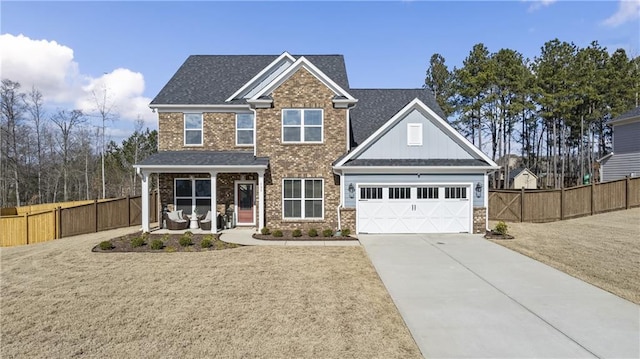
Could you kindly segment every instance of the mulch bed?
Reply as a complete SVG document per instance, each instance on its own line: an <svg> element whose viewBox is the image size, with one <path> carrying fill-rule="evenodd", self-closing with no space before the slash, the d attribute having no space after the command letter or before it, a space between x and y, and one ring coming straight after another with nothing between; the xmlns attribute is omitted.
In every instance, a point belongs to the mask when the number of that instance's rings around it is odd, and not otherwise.
<svg viewBox="0 0 640 359"><path fill-rule="evenodd" d="M181 246L179 241L183 234L148 234L145 238L144 245L137 247L132 247L132 239L141 237L142 233L135 233L109 240L113 249L105 250L101 249L99 244L92 248L92 252L112 253L133 252L150 252L161 253L168 252L194 252L218 250L240 247L242 245L224 242L219 239L218 235L204 234L192 234L192 244L188 246ZM157 239L162 240L164 245L162 249L151 249L151 242ZM212 246L208 248L202 248L201 243L205 237L211 238Z"/></svg>
<svg viewBox="0 0 640 359"><path fill-rule="evenodd" d="M485 235L484 238L491 239L503 240L514 239L514 237L508 234L502 234L492 230L488 230Z"/></svg>
<svg viewBox="0 0 640 359"><path fill-rule="evenodd" d="M325 237L320 233L315 237L311 237L304 233L299 237L294 237L290 231L283 231L283 237L275 237L271 234L267 235L259 234L253 234L253 238L262 240L281 241L337 241L352 240L356 240L356 238L348 236L337 236Z"/></svg>

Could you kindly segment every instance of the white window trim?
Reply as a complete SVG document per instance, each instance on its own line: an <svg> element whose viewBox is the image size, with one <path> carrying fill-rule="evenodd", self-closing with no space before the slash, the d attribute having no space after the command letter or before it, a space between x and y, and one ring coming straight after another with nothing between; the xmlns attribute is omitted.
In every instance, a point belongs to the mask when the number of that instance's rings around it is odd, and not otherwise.
<svg viewBox="0 0 640 359"><path fill-rule="evenodd" d="M313 221L320 220L324 220L324 200L325 196L324 179L322 178L282 178L282 188L281 199L282 209L281 218L286 221L310 220ZM313 198L309 198L309 200L321 200L322 212L322 217L305 217L305 212L304 201L308 199L305 196L305 180L320 180L322 184L322 195L321 199ZM284 190L284 184L286 180L297 180L301 181L301 198L291 198L285 199ZM285 217L285 210L284 206L285 200L301 200L301 217Z"/></svg>
<svg viewBox="0 0 640 359"><path fill-rule="evenodd" d="M281 142L287 144L320 144L324 142L324 109L320 108L283 108L281 112ZM288 110L296 110L301 111L301 125L284 125L284 113ZM305 126L305 119L304 112L307 110L319 110L321 113L321 125L311 125ZM319 127L321 130L321 137L320 141L304 141L304 127ZM291 128L296 127L300 128L300 141L286 141L284 138L284 127L289 127Z"/></svg>
<svg viewBox="0 0 640 359"><path fill-rule="evenodd" d="M177 199L191 199L191 214L195 210L197 201L199 199L209 199L211 205L212 198L213 196L204 197L202 196L196 196L196 181L201 180L207 180L211 181L211 178L192 178L186 177L188 178L174 178L173 196L174 198L173 204L175 209L177 210ZM189 181L191 182L191 197L177 196L176 191L177 187L176 182L180 180ZM202 215L202 213L198 213L198 215Z"/></svg>
<svg viewBox="0 0 640 359"><path fill-rule="evenodd" d="M200 113L188 112L183 114L183 140L184 146L193 147L199 147L203 146L204 140L204 129L203 131L204 123L204 118L203 113ZM186 119L187 115L200 115L200 120L201 125L199 129L188 129L186 127ZM200 143L198 144L190 144L186 143L186 139L187 137L186 135L187 131L197 131L195 130L200 130L201 135L200 138Z"/></svg>
<svg viewBox="0 0 640 359"><path fill-rule="evenodd" d="M251 113L236 113L235 120L235 145L238 147L253 147L255 144L255 129L256 125L255 114ZM238 131L249 131L249 129L238 129L238 115L248 115L246 114L252 115L253 126L251 130L252 134L252 139L253 143L249 144L242 144L238 143Z"/></svg>
<svg viewBox="0 0 640 359"><path fill-rule="evenodd" d="M423 129L422 123L407 123L407 146L423 146ZM412 138L411 133L416 137ZM413 138L416 141L412 141Z"/></svg>

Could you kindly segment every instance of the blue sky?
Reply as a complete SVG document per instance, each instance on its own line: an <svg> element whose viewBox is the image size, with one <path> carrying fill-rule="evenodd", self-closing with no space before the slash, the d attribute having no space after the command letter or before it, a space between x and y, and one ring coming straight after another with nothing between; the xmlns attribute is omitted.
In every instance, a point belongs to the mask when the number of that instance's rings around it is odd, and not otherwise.
<svg viewBox="0 0 640 359"><path fill-rule="evenodd" d="M640 1L543 1L462 2L418 1L370 2L10 2L1 2L0 49L2 77L18 81L28 88L34 85L42 89L52 109L62 107L78 107L90 112L92 105L91 93L106 88L120 115L110 132L115 140L131 133L132 120L140 115L153 129L156 118L146 106L190 54L279 54L285 51L295 54L344 54L351 86L355 88L390 88L421 87L430 56L434 53L442 54L450 67L460 66L474 44L482 42L493 52L505 47L516 50L533 59L545 42L557 38L585 47L595 39L611 51L621 46L632 56L640 55Z"/></svg>

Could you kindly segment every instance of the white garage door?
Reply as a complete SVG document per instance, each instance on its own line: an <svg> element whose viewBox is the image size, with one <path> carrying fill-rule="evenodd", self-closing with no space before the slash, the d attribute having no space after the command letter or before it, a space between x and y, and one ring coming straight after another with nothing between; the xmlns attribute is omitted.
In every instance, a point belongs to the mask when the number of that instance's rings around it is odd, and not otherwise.
<svg viewBox="0 0 640 359"><path fill-rule="evenodd" d="M357 233L450 233L471 232L471 185L435 184L431 185L358 185L357 222Z"/></svg>

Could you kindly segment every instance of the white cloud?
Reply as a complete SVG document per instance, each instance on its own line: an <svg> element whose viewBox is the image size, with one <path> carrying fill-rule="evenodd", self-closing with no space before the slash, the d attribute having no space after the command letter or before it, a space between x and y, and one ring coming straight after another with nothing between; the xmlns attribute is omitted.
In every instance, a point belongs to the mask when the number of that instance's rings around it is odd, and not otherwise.
<svg viewBox="0 0 640 359"><path fill-rule="evenodd" d="M147 106L151 100L143 95L145 86L144 78L141 73L122 68L118 68L104 75L97 77L81 74L79 64L74 61L74 51L70 48L54 41L31 39L23 35L1 34L0 39L0 74L3 79L7 78L20 83L23 88L27 90L34 86L42 92L49 105L61 107L72 107L80 109L88 113L95 109L94 92L99 96L103 95L103 90L107 89L108 102L113 105L113 111L122 120L135 120L139 115L148 125L155 120L155 116Z"/></svg>
<svg viewBox="0 0 640 359"><path fill-rule="evenodd" d="M533 3L529 6L528 11L531 12L540 9L540 8L549 6L554 3L558 1L556 0L524 0L522 1Z"/></svg>
<svg viewBox="0 0 640 359"><path fill-rule="evenodd" d="M620 0L617 12L608 18L603 21L603 25L614 27L621 25L627 22L632 21L640 17L640 0Z"/></svg>

